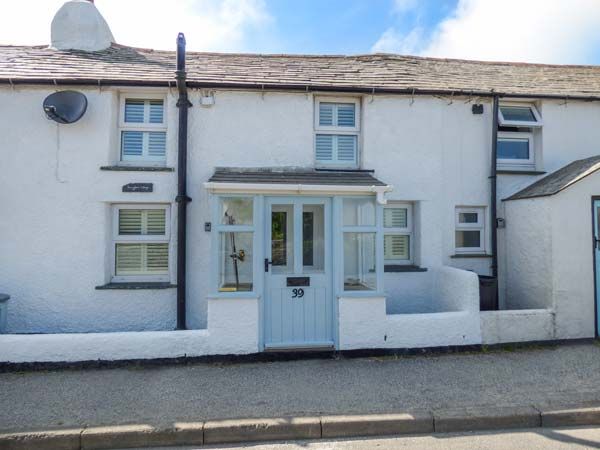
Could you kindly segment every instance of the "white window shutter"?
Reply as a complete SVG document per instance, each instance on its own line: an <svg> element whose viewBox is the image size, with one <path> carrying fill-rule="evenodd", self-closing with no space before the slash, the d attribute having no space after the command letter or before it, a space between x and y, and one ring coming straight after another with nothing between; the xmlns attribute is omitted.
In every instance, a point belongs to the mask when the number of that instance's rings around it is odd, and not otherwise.
<svg viewBox="0 0 600 450"><path fill-rule="evenodd" d="M407 228L408 224L407 217L407 208L384 208L384 228Z"/></svg>
<svg viewBox="0 0 600 450"><path fill-rule="evenodd" d="M384 236L384 255L385 259L390 260L406 260L410 259L410 235L396 235L390 234Z"/></svg>
<svg viewBox="0 0 600 450"><path fill-rule="evenodd" d="M129 123L145 123L144 114L145 108L145 104L144 100L130 99L126 99L125 104L124 118L124 122Z"/></svg>
<svg viewBox="0 0 600 450"><path fill-rule="evenodd" d="M351 103L352 104L340 104L336 105L337 107L337 126L342 127L355 127L355 104Z"/></svg>
<svg viewBox="0 0 600 450"><path fill-rule="evenodd" d="M334 153L333 149L334 141L334 135L318 134L316 136L316 160L323 163L330 163L334 161Z"/></svg>
<svg viewBox="0 0 600 450"><path fill-rule="evenodd" d="M333 103L328 103L321 102L319 105L319 126L334 126L334 110L335 108Z"/></svg>

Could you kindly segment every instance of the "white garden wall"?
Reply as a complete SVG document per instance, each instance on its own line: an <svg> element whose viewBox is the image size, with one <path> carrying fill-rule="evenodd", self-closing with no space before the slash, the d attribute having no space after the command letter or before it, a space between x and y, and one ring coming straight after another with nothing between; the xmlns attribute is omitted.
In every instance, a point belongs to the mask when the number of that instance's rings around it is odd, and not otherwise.
<svg viewBox="0 0 600 450"><path fill-rule="evenodd" d="M209 328L204 330L138 332L88 333L17 335L0 335L0 362L22 363L27 362L67 362L101 360L118 360L192 357L208 355L248 354L258 352L258 300L250 298L244 299L222 299L209 301Z"/></svg>
<svg viewBox="0 0 600 450"><path fill-rule="evenodd" d="M443 267L435 270L435 283L434 294L441 304L449 308L444 312L421 314L386 314L385 297L343 297L339 299L339 346L341 350L376 348L407 348L481 344L481 333L479 319L479 284L477 274L449 267Z"/></svg>

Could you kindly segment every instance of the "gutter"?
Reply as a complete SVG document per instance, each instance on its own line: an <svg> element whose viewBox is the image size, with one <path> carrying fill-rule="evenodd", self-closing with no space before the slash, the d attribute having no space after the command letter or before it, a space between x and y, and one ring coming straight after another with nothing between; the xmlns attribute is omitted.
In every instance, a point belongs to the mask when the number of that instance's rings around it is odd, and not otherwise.
<svg viewBox="0 0 600 450"><path fill-rule="evenodd" d="M188 108L192 106L188 98L185 65L185 54L186 43L184 33L179 33L177 39L177 63L176 78L179 97L176 105L179 111L178 136L178 164L177 168L178 180L178 187L176 201L178 205L177 225L178 229L177 234L177 330L186 330L186 282L187 204L191 199L187 194L187 170Z"/></svg>
<svg viewBox="0 0 600 450"><path fill-rule="evenodd" d="M494 95L493 102L492 142L491 151L490 189L491 229L491 243L492 263L491 268L493 277L498 277L497 234L497 145L499 97Z"/></svg>
<svg viewBox="0 0 600 450"><path fill-rule="evenodd" d="M186 81L189 88L258 90L317 92L339 92L371 94L409 95L413 96L420 95L430 96L441 95L493 98L497 96L518 99L546 99L576 101L600 101L600 95L593 96L575 95L543 94L530 93L526 94L519 94L507 92L466 90L462 89L455 90L445 89L389 88L363 87L347 86L284 84L233 83ZM141 81L137 80L74 78L53 79L47 78L40 79L32 78L28 79L0 78L0 84L6 84L11 86L32 84L32 85L92 86L97 87L108 86L164 87L168 88L172 87L172 82L168 80L157 80Z"/></svg>

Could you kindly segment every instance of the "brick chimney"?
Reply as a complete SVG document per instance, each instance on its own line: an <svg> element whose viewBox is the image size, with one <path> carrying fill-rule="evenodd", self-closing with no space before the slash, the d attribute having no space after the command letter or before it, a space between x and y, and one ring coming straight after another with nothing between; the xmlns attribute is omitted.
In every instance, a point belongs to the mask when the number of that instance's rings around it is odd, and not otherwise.
<svg viewBox="0 0 600 450"><path fill-rule="evenodd" d="M51 29L51 47L61 50L72 50L99 51L108 48L115 40L107 23L95 6L93 0L69 0L58 11L52 20Z"/></svg>

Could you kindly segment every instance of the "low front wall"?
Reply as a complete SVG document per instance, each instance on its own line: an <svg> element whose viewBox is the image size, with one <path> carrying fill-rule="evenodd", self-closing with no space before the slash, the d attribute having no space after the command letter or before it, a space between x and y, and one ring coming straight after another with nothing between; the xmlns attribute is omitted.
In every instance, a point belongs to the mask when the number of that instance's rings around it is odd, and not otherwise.
<svg viewBox="0 0 600 450"><path fill-rule="evenodd" d="M527 309L522 310L484 311L480 312L482 336L484 344L491 344L536 341L549 340L556 339L555 332L555 315L553 311L548 309Z"/></svg>
<svg viewBox="0 0 600 450"><path fill-rule="evenodd" d="M477 275L471 272L449 267L442 267L434 272L434 298L443 312L416 314L386 314L386 297L339 297L339 346L341 350L375 348L412 348L482 344L479 313L479 281Z"/></svg>
<svg viewBox="0 0 600 450"><path fill-rule="evenodd" d="M68 362L98 360L117 360L189 357L208 355L245 354L258 352L258 299L247 298L243 299L219 299L209 300L208 310L209 320L209 328L205 330L93 333L36 334L29 335L0 335L0 362Z"/></svg>

